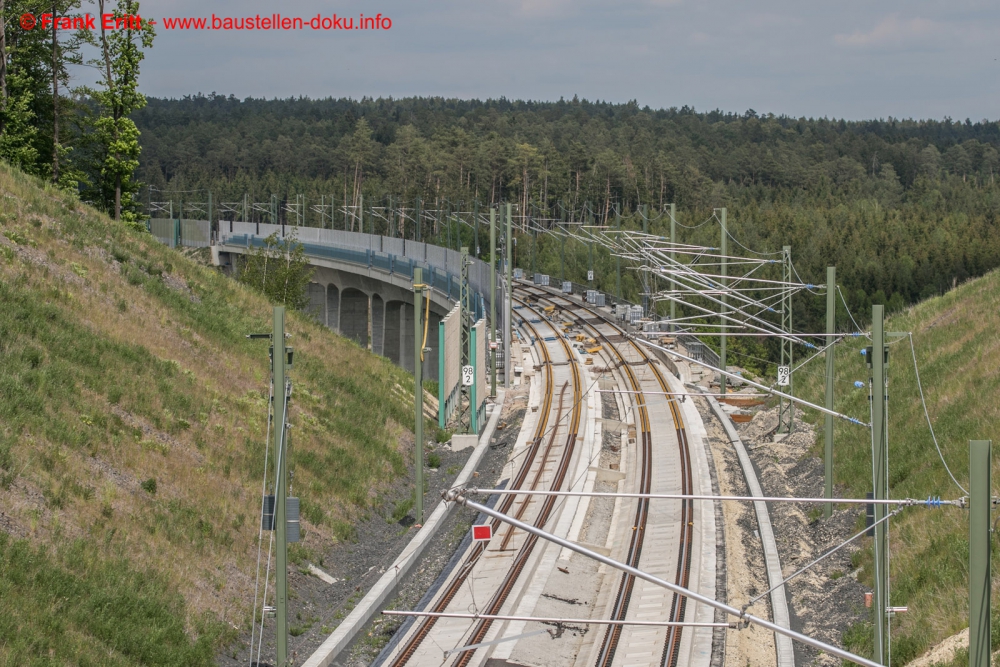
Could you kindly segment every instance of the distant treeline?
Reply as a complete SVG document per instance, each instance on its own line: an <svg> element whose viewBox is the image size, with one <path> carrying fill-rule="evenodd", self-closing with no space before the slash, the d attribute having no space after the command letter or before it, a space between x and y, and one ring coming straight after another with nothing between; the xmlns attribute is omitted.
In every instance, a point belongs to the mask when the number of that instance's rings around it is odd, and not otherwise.
<svg viewBox="0 0 1000 667"><path fill-rule="evenodd" d="M662 110L579 100L542 103L501 100L467 101L432 98L340 100L261 100L199 95L178 100L153 99L133 116L142 134L140 178L153 187L146 198L203 201L209 189L216 200L292 200L301 193L311 205L334 197L338 204L400 206L466 210L506 201L537 219L587 219L614 225L615 210L624 214L624 225L641 225L637 212L644 205L653 219L673 201L681 222L692 226L710 217L714 208L727 206L731 234L750 249L765 252L791 245L796 268L805 281L822 282L826 265L837 265L840 284L856 317L862 317L874 301L896 309L1000 265L1000 185L1000 126L997 122L885 120L859 122L696 111L687 107ZM533 261L538 268L557 274L564 261L569 278L583 282L591 259L586 248L540 240ZM796 329L821 326L822 298L797 298ZM681 233L681 241L717 245L719 229L715 223ZM598 252L599 286L614 292L613 260ZM521 245L520 263L528 267L530 243ZM629 279L624 289L634 295L638 282ZM306 223L319 225L319 215L310 211ZM652 228L665 232L664 216Z"/></svg>

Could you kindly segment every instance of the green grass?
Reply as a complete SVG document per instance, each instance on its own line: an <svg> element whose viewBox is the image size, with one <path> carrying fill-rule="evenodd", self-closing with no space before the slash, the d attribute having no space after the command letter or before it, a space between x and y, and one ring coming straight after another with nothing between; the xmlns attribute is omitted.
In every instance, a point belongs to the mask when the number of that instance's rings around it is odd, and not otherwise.
<svg viewBox="0 0 1000 667"><path fill-rule="evenodd" d="M232 629L210 619L195 623L195 639L185 631L185 600L157 573L138 569L125 557L102 551L80 540L52 552L0 533L0 596L4 601L4 611L0 616L0 636L4 637L0 665L19 666L61 664L127 666L135 665L194 666L214 664L214 647L220 642L234 638Z"/></svg>
<svg viewBox="0 0 1000 667"><path fill-rule="evenodd" d="M198 623L245 623L253 577L219 577L220 571L252 572L264 461L269 374L267 344L245 339L247 333L270 331L271 306L261 297L209 267L123 227L47 185L0 165L0 351L0 507L29 540L23 547L80 586L68 589L90 599L111 599L142 583L137 575L118 580L100 574L107 563L141 563L151 586L160 581L174 598L158 598L165 620L147 624L122 621L137 646L176 625L198 637L198 647L225 639L226 633L197 634ZM304 533L318 540L354 540L354 520L371 510L382 490L406 472L407 426L412 422L412 376L295 312L285 319L295 353L290 462L301 503ZM29 664L58 637L79 648L79 664L133 664L201 664L198 657L169 638L162 645L177 649L126 656L123 639L111 653L99 648L104 636L97 626L28 622L42 605L24 597L15 644L0 624L0 664ZM92 577L66 563L63 547L67 533L80 538L80 548L97 570ZM10 567L0 569L0 589L18 590Z"/></svg>
<svg viewBox="0 0 1000 667"><path fill-rule="evenodd" d="M945 459L960 483L968 488L968 440L993 438L1000 430L1000 338L996 333L1000 324L1000 273L993 272L942 296L922 303L887 320L886 331L912 333L928 409ZM901 665L922 654L928 647L968 626L968 517L965 510L912 508L893 521L890 531L892 606L909 606L910 612L893 620L893 663ZM890 346L889 369L889 471L891 496L925 498L932 495L955 499L963 494L950 480L936 452L921 407L908 339ZM837 421L835 428L835 479L844 497L863 497L871 488L871 455L870 430ZM859 350L867 341L848 339L837 351L837 410L869 422L868 390L853 388L854 380L868 381L868 371ZM844 637L845 645L863 655L871 655L870 624L853 628ZM823 403L822 377L806 374L796 390L803 398ZM870 539L856 559L861 568L859 581L872 586L872 559ZM823 439L821 418L815 454L821 456ZM998 618L994 618L994 637L1000 636ZM994 557L994 572L1000 565L1000 555ZM994 480L1000 471L994 456Z"/></svg>
<svg viewBox="0 0 1000 667"><path fill-rule="evenodd" d="M396 504L396 505L391 515L391 519L388 523L398 523L406 517L415 504L415 499L411 495L411 497Z"/></svg>

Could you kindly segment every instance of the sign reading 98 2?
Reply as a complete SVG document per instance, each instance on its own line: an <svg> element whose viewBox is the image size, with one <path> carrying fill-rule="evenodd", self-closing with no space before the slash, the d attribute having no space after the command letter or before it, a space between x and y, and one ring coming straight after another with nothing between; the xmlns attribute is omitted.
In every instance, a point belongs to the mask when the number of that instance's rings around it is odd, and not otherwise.
<svg viewBox="0 0 1000 667"><path fill-rule="evenodd" d="M472 365L464 365L462 368L462 382L463 386L472 386L474 379L474 369Z"/></svg>
<svg viewBox="0 0 1000 667"><path fill-rule="evenodd" d="M789 386L790 382L790 366L777 366L777 382L778 386Z"/></svg>

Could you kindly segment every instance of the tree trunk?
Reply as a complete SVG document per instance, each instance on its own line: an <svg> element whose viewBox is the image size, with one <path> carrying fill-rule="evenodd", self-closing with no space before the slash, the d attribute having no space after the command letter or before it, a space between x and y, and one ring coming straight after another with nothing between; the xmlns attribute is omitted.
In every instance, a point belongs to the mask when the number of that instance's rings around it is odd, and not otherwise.
<svg viewBox="0 0 1000 667"><path fill-rule="evenodd" d="M0 112L5 111L7 99L7 88L6 81L7 67L6 44L6 34L4 17L5 9L5 0L0 0ZM0 115L0 133L4 131L3 117L4 116Z"/></svg>
<svg viewBox="0 0 1000 667"><path fill-rule="evenodd" d="M53 183L58 183L59 179L59 94L58 83L59 73L57 23L57 6L53 3L52 10L53 19L52 34L52 64L53 112L53 141L52 164L52 177Z"/></svg>
<svg viewBox="0 0 1000 667"><path fill-rule="evenodd" d="M101 41L103 54L106 70L106 79L109 93L114 93L114 82L112 76L111 59L103 21L102 20L101 37ZM120 221L121 197L121 174L115 176L115 187L114 220ZM114 127L114 139L117 144L118 137L118 128L117 123L120 113L117 102L115 102L112 94L112 115ZM104 0L98 0L99 11L102 16L104 15ZM117 161L120 157L116 152L115 157Z"/></svg>

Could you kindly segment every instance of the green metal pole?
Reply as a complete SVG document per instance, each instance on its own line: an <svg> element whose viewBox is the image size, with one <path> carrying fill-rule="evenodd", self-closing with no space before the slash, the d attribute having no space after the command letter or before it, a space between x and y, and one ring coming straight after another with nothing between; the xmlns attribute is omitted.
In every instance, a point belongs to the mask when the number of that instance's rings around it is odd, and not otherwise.
<svg viewBox="0 0 1000 667"><path fill-rule="evenodd" d="M991 467L992 463L991 440L970 441L970 455L969 568L970 639L969 652L969 667L990 667L991 655L991 503Z"/></svg>
<svg viewBox="0 0 1000 667"><path fill-rule="evenodd" d="M477 335L475 327L472 327L470 331L470 363L473 368L473 382L470 388L470 433L478 434L478 416L477 389L476 385L478 372L476 355Z"/></svg>
<svg viewBox="0 0 1000 667"><path fill-rule="evenodd" d="M825 438L824 457L825 471L824 498L833 499L833 441L834 429L833 416L828 413L825 418L824 433ZM827 267L827 292L826 297L827 319L827 334L834 334L836 326L836 302L835 298L836 282L836 267ZM834 339L830 336L827 340L828 347L826 351L826 398L825 407L830 411L834 410L834 371L835 349L832 343ZM824 517L829 518L832 514L832 503L827 503L824 507Z"/></svg>
<svg viewBox="0 0 1000 667"><path fill-rule="evenodd" d="M422 378L422 343L423 327L422 323L423 307L423 299L422 270L419 266L413 269L414 308L414 369L415 391L414 400L415 422L414 464L415 472L415 516L417 524L423 524L423 401ZM442 346L440 354L445 353Z"/></svg>
<svg viewBox="0 0 1000 667"><path fill-rule="evenodd" d="M496 397L496 351L493 345L496 343L495 337L496 327L496 226L496 209L491 206L490 211L490 293L491 311L489 324L490 358L491 388L491 397Z"/></svg>
<svg viewBox="0 0 1000 667"><path fill-rule="evenodd" d="M884 339L884 305L874 305L872 319L872 353L869 362L872 366L872 437L874 456L873 480L874 484L874 499L887 500L887 447L885 414L886 402L885 348ZM886 665L887 645L888 567L887 548L887 532L885 523L880 521L886 516L887 509L884 504L876 504L874 508L876 523L874 549L875 585L874 596L875 627L874 660Z"/></svg>
<svg viewBox="0 0 1000 667"><path fill-rule="evenodd" d="M671 248L670 255L671 263L676 262L674 249L676 241L676 231L675 227L676 213L676 207L674 203L670 203L670 238ZM676 326L674 323L676 320L676 304L672 299L669 304L670 312L670 332L676 332ZM671 290L673 293L676 289L676 284L672 277L670 281Z"/></svg>
<svg viewBox="0 0 1000 667"><path fill-rule="evenodd" d="M462 362L462 366L472 364L472 328L470 324L471 315L470 302L470 292L468 278L468 269L470 262L468 256L468 247L463 246L460 250L461 265L460 284L460 317L462 337L460 343ZM463 392L470 400L470 412L469 433L475 432L472 419L474 411L472 407L472 389L466 389L463 384Z"/></svg>
<svg viewBox="0 0 1000 667"><path fill-rule="evenodd" d="M207 205L209 226L210 232L212 229L213 210L212 201L212 194L210 190L208 193L208 205Z"/></svg>
<svg viewBox="0 0 1000 667"><path fill-rule="evenodd" d="M727 208L721 208L721 282L723 289L723 293L721 297L723 315L728 311L727 304L727 295L725 291L728 282L727 277L728 234L727 229ZM721 370L725 372L727 369L727 348L726 321L724 317L720 320L723 327L721 328L720 347L720 364ZM720 373L720 392L725 395L727 386L727 378L724 374Z"/></svg>
<svg viewBox="0 0 1000 667"><path fill-rule="evenodd" d="M277 482L275 492L274 524L276 531L276 637L277 643L276 650L277 666L284 667L288 662L287 579L286 455L285 446L286 425L285 402L286 391L285 370L286 359L284 343L284 321L285 311L283 306L275 306L273 310L272 355L273 400L274 426L273 432Z"/></svg>
<svg viewBox="0 0 1000 667"><path fill-rule="evenodd" d="M438 395L439 404L438 415L438 422L439 428L443 430L446 424L446 416L445 375L445 322L440 320L438 330L439 350L438 355L439 373L438 388L439 386Z"/></svg>
<svg viewBox="0 0 1000 667"><path fill-rule="evenodd" d="M469 324L470 314L468 275L468 267L469 263L468 254L468 247L463 246L460 250L460 312L462 328L462 337L460 343L463 349L462 360L463 364L469 363L468 348L471 328Z"/></svg>
<svg viewBox="0 0 1000 667"><path fill-rule="evenodd" d="M478 198L474 202L473 220L474 234L474 257L479 258L480 256L479 229L479 222L478 213L479 207Z"/></svg>
<svg viewBox="0 0 1000 667"><path fill-rule="evenodd" d="M513 290L511 278L512 243L511 230L512 218L511 205L509 202L506 206L506 234L505 238L506 256L506 283L507 287L506 302L506 330L504 359L505 363L505 387L509 388L511 384L511 372L512 366L510 355L512 340L512 306Z"/></svg>

